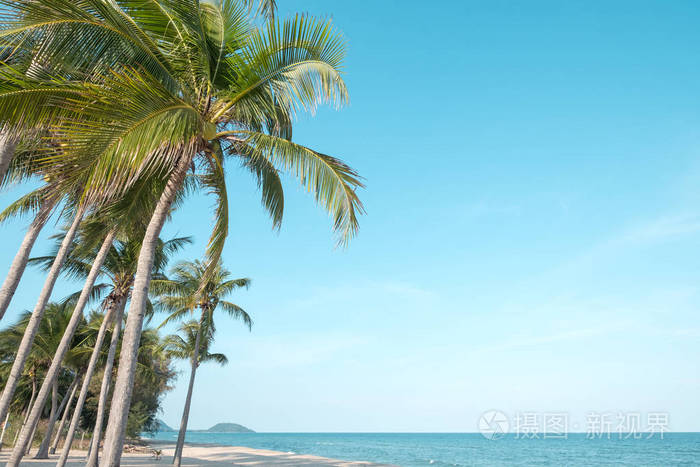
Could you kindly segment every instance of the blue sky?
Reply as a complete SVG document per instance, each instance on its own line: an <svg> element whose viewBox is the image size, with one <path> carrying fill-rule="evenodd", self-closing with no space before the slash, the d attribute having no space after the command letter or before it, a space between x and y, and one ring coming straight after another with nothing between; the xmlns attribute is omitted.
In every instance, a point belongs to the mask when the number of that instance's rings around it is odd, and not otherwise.
<svg viewBox="0 0 700 467"><path fill-rule="evenodd" d="M591 411L669 412L672 430L700 431L700 366L700 262L700 67L700 6L697 2L631 1L527 1L360 2L279 0L282 14L297 10L332 18L348 39L347 79L352 104L338 113L327 109L299 119L295 140L344 159L365 176L367 188L360 194L367 208L358 238L345 250L335 249L328 218L293 180L288 178L285 220L281 233L271 232L252 179L230 167L231 233L225 253L226 267L253 280L252 288L232 297L256 319L252 334L239 323L219 319L216 349L229 355L228 367L204 366L199 373L189 426L202 429L218 422L239 422L259 431L474 431L479 413L494 408L506 411L568 411L574 419ZM165 230L164 236L193 235L197 242L181 256L187 260L202 255L210 226L212 200L195 195ZM33 305L43 278L31 270L22 281L7 321ZM8 268L28 220L4 225L0 266ZM164 421L177 426L186 388L185 374L164 402ZM58 298L76 289L77 285L63 280L53 295ZM2 207L15 197L13 192L0 194ZM34 252L47 251L46 232Z"/></svg>

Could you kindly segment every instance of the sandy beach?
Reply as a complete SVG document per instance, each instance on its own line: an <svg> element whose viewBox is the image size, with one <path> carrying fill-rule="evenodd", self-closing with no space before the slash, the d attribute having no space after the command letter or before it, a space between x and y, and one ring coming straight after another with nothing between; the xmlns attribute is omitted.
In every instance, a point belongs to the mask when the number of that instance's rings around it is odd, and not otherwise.
<svg viewBox="0 0 700 467"><path fill-rule="evenodd" d="M378 464L366 462L354 462L331 459L309 455L296 454L242 447L194 445L185 445L182 466L189 466L303 466L307 467L318 466L353 467L393 467L386 464ZM157 466L170 465L174 448L172 443L151 442L151 448L163 450L161 460L156 460L151 453L123 453L121 466ZM34 460L31 454L23 460L22 465L43 466L54 466L58 458L57 454L46 460ZM73 450L67 465L71 467L84 466L85 451ZM4 450L0 455L0 466L4 466L10 454L9 450Z"/></svg>

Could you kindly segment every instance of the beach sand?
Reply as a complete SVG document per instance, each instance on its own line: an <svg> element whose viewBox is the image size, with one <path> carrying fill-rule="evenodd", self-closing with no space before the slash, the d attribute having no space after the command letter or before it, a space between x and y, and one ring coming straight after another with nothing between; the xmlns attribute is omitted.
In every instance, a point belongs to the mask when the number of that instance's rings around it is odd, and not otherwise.
<svg viewBox="0 0 700 467"><path fill-rule="evenodd" d="M183 456L182 466L229 466L233 465L242 466L299 466L310 467L314 466L359 467L393 467L386 465L363 462L353 462L330 459L321 457L241 447L194 445L185 445ZM154 449L163 449L161 460L155 460L149 453L125 453L122 457L121 466L166 466L171 464L174 445L170 443L149 442ZM32 460L33 452L23 460L22 465L35 466L55 466L58 456L53 454L49 460ZM67 465L71 467L84 466L85 452L76 450L72 454ZM7 449L0 452L0 466L4 466L10 453Z"/></svg>

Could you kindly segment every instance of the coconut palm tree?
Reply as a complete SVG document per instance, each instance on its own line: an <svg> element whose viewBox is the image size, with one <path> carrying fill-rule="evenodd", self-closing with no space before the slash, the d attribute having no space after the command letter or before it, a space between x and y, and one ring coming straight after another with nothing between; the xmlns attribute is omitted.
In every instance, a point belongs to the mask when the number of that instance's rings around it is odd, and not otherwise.
<svg viewBox="0 0 700 467"><path fill-rule="evenodd" d="M123 318L123 312L127 301L122 301L114 318L114 325L103 373L98 401L97 415L87 459L86 466L97 467L99 451L99 446L102 435L102 428L107 402L108 393L110 388L114 361L116 354ZM59 466L65 464L71 445L75 430L75 426L67 439L59 462ZM75 418L77 425L79 414Z"/></svg>
<svg viewBox="0 0 700 467"><path fill-rule="evenodd" d="M111 230L106 236L93 262L82 292L76 303L70 319L63 331L60 342L52 356L52 360L30 413L28 423L23 427L8 464L11 465L20 460L24 451L31 445L32 430L40 418L42 409L48 395L49 388L55 387L56 379L61 368L64 357L68 352L75 333L83 319L83 310L89 298L92 287L100 272L101 266L105 260L116 234L116 230ZM38 454L39 459L48 457L48 443L44 451ZM101 342L94 347L99 348ZM52 416L53 422L56 419ZM97 338L102 337L103 333Z"/></svg>
<svg viewBox="0 0 700 467"><path fill-rule="evenodd" d="M51 385L52 389L52 407L56 406L56 389L61 386L66 387L61 402L56 411L52 410L49 416L45 434L35 456L38 459L47 459L49 454L49 446L56 421L61 413L67 414L69 401L71 401L87 365L86 351L94 334L89 324L81 317L76 330L70 342L60 365L61 370ZM42 387L50 380L47 375L56 361L56 355L62 353L61 347L65 345L66 334L71 326L75 319L75 301L61 303L62 306L73 310L60 338L56 337L55 342L55 351L48 369L44 375ZM31 412L26 424L32 423ZM31 444L31 438L27 446L27 453ZM38 423L38 418L34 424L34 431ZM70 385L66 385L66 379L70 381ZM37 394L37 401L41 392L41 390Z"/></svg>
<svg viewBox="0 0 700 467"><path fill-rule="evenodd" d="M68 344L73 337L84 309L93 292L93 286L97 278L103 272L103 266L119 230L126 231L126 235L133 235L143 224L138 220L146 218L156 199L153 188L157 188L162 181L155 178L149 178L141 181L133 187L128 194L119 200L103 206L101 211L96 212L85 222L79 238L74 244L80 246L80 251L76 251L74 257L91 260L77 276L85 280L82 291L75 297L76 302L70 325L66 328L61 344L58 348L51 365L41 386L30 414L30 425L37 422L48 394L48 389L56 377L62 361L68 350ZM69 429L67 439L71 441L87 394L90 377L95 369L107 328L126 303L126 297L121 303L114 301L107 309L106 317L97 335L97 340L87 369L88 377L84 379L76 407L77 416ZM13 465L19 462L24 451L23 446L30 442L31 432L23 428L8 464ZM51 262L45 264L55 264L57 255L43 258L50 258ZM58 237L64 241L65 234ZM102 242L99 248L93 246Z"/></svg>
<svg viewBox="0 0 700 467"><path fill-rule="evenodd" d="M2 319L13 297L17 287L26 267L27 261L34 244L49 217L51 212L55 205L55 202L43 200L40 205L33 220L28 228L24 238L17 253L14 258L0 290L0 320ZM12 210L5 210L0 216L0 222L4 221L12 215ZM25 196L22 201L28 200Z"/></svg>
<svg viewBox="0 0 700 467"><path fill-rule="evenodd" d="M7 412L19 378L22 372L33 342L37 333L54 286L61 268L69 251L70 246L84 213L84 208L79 208L69 228L64 242L61 246L55 260L50 269L34 309L30 317L8 378L0 398L0 419L4 418Z"/></svg>
<svg viewBox="0 0 700 467"><path fill-rule="evenodd" d="M43 186L21 197L5 209L0 215L0 222L4 222L11 217L33 213L34 217L14 258L0 290L0 320L4 316L26 267L27 261L36 239L53 212L59 208L62 200L71 195L74 201L76 195L75 190L71 188L66 192L66 187L57 182L61 178L56 173L55 169L59 164L55 166L41 164L37 162L44 147L43 142L46 137L43 133L34 133L26 136L40 141L18 147L17 152L4 178L0 178L0 187L40 179L44 181ZM73 214L75 210L66 210L63 214Z"/></svg>
<svg viewBox="0 0 700 467"><path fill-rule="evenodd" d="M163 343L166 354L172 358L190 360L191 369L188 390L179 434L173 461L175 465L179 466L181 462L184 439L191 403L196 371L200 364L212 361L224 366L228 362L227 357L220 353L210 353L209 349L214 339L214 329L201 321L194 320L183 323L178 330L178 334L166 336Z"/></svg>
<svg viewBox="0 0 700 467"><path fill-rule="evenodd" d="M222 267L221 262L209 273L206 264L199 261L193 262L179 262L170 272L171 279L153 281L152 285L154 293L159 293L158 307L170 313L162 325L171 321L181 319L198 311L200 315L197 322L187 324L180 329L185 333L186 337L181 343L175 336L165 340L176 348L183 349L183 345L191 340L192 351L188 354L191 359L191 372L187 395L174 455L173 463L180 466L196 371L200 363L208 354L208 349L215 331L214 320L214 312L223 312L234 318L241 319L250 329L252 321L249 315L237 305L224 299L236 289L249 286L250 280L246 278L236 279L230 278L230 272Z"/></svg>
<svg viewBox="0 0 700 467"><path fill-rule="evenodd" d="M63 410L63 414L52 443L49 449L49 454L54 454L58 445L68 418L68 416L71 412L71 408L72 402L75 398L76 392L80 383L80 378L76 378L74 381L73 387L71 391L69 391L68 396L67 403Z"/></svg>
<svg viewBox="0 0 700 467"><path fill-rule="evenodd" d="M342 105L348 97L340 74L345 44L329 23L302 16L258 27L252 24L241 1L153 0L149 2L130 0L68 2L64 0L0 0L8 11L0 28L0 39L8 46L21 49L40 47L43 66L51 69L51 77L2 71L8 77L0 85L0 121L48 121L56 142L56 155L48 152L43 163L62 162L61 184L84 187L86 203L119 196L148 174L161 174L168 179L145 233L123 340L105 447L105 465L118 466L125 431L139 342L146 307L154 248L171 206L183 186L187 170L192 167L201 172L202 187L217 195L216 221L208 250L210 272L217 264L228 230L224 163L226 157L238 159L260 180L264 205L271 212L276 226L281 221L283 201L278 169L295 174L331 214L340 243L346 243L357 230L357 214L363 210L355 189L362 186L355 172L339 160L291 142L291 123L298 110L314 110L321 101Z"/></svg>
<svg viewBox="0 0 700 467"><path fill-rule="evenodd" d="M108 354L104 379L106 380L100 399L106 398L116 345L116 341L121 323L121 317L133 284L133 279L137 266L138 252L140 248L140 236L136 234L136 239L126 238L110 242L109 248L103 252L104 242L100 250L76 246L73 254L66 262L63 272L73 279L89 279L85 282L91 286L89 290L84 289L79 295L75 294L69 298L84 303L87 296L105 295L101 305L105 312L105 317L99 330L84 377L83 384L80 391L60 460L64 463L67 458L88 391L90 380L96 368L97 362L108 327L111 323L115 323L112 340ZM154 277L160 278L170 257L192 241L187 237L180 237L165 241L159 241L154 261ZM41 264L45 269L55 261L54 255L30 259L30 263ZM109 283L100 283L93 287L94 281L88 280L95 275L95 264L99 267L98 273L109 279ZM95 225L87 224L86 229L90 230ZM75 244L82 243L84 235ZM104 252L103 262L98 260ZM94 241L84 242L93 246ZM63 236L59 235L56 239L60 241ZM35 406L39 403L38 397Z"/></svg>
<svg viewBox="0 0 700 467"><path fill-rule="evenodd" d="M88 204L80 204L80 193L85 193L84 189L80 188L68 191L51 181L51 190L44 193L47 197L51 209L56 207L61 198L65 198L66 202L63 210L72 214L72 221L52 263L28 323L7 380L0 397L0 420L5 417L35 338L60 271L69 253L80 224L87 211ZM8 290L4 288L8 283L9 277L3 286L4 305L7 306L20 277L16 277ZM23 246L14 260L20 260L22 272L26 263L24 256L29 255L30 246L25 250ZM52 380L60 366L60 361L51 368ZM34 230L36 235L47 218L43 218L35 230L33 226L30 231ZM44 399L48 393L48 386L42 386L40 393ZM80 316L76 316L71 325L73 329L77 328ZM45 173L48 178L56 171L48 166ZM71 336L64 341L63 349L66 351ZM47 202L43 202L44 206L40 210L40 217L49 213L42 214ZM36 420L38 410L29 416ZM16 271L11 271L11 275L16 275ZM15 206L11 206L12 209L20 209ZM24 435L23 442L28 438ZM33 170L37 170L35 165Z"/></svg>

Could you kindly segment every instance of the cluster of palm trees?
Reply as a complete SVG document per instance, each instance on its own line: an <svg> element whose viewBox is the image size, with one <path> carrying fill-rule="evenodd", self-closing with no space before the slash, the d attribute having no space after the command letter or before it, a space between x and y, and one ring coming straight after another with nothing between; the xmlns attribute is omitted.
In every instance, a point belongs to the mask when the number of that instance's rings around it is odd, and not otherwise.
<svg viewBox="0 0 700 467"><path fill-rule="evenodd" d="M251 324L247 314L224 298L235 288L249 285L246 279L230 279L221 264L221 255L228 232L228 198L225 179L231 163L254 176L275 228L281 225L284 203L280 171L296 176L331 216L339 244L346 244L355 233L363 208L355 191L363 185L354 170L338 159L292 142L292 124L299 111L314 111L321 102L339 106L347 102L347 91L341 75L345 43L331 23L300 14L282 21L273 19L275 1L211 0L0 0L0 182L3 187L29 182L34 190L16 200L0 214L0 221L18 215L34 216L0 290L0 320L9 307L38 235L53 215L66 223L52 255L34 259L48 271L35 306L14 329L17 341L1 381L0 420L7 419L28 376L34 390L8 464L16 467L28 449L50 397L49 426L72 413L59 464L65 464L94 373L103 368L91 454L95 466L104 418L108 417L100 466L119 466L134 395L140 353L144 353L144 321L158 308L169 312L170 320L200 314L182 327L183 337L166 339L161 349L166 358L190 358L191 366L190 386L180 434L183 440L197 365L209 359L224 361L208 350L215 331L213 312L218 309ZM163 274L169 252L177 251L186 240L161 241L160 234L166 221L191 193L200 191L215 196L214 221L204 260L176 266L170 279ZM62 309L63 330L39 368L37 345L56 306ZM61 273L84 280L83 289L63 304L49 304L54 286ZM86 306L100 298L102 312L89 320L97 330L84 339ZM58 403L59 380L70 378L68 394ZM74 408L68 411L73 391L78 395ZM76 345L90 347L90 352L75 352ZM179 441L174 462L183 455ZM109 340L107 354L100 349Z"/></svg>
<svg viewBox="0 0 700 467"><path fill-rule="evenodd" d="M112 282L93 286L93 297L102 297L99 311L91 313L89 319L81 319L62 363L59 376L52 382L50 408L47 414L44 402L40 414L48 419L41 443L34 458L45 459L55 451L70 415L70 420L58 465L65 465L79 424L86 424L84 408L92 386L98 385L96 413L89 420L92 434L85 465L96 466L113 367L116 356L123 311L135 271L138 249L132 244L115 240L103 265L102 274ZM161 271L167 263L167 258L191 241L185 237L160 242L156 254L157 259L150 292L154 300L152 309L167 313L160 327L172 322L189 318L194 311L199 311L199 319L182 323L178 332L161 339L155 330L147 330L140 343L138 368L141 392L150 391L161 396L174 374L169 366L170 359L189 359L191 364L190 381L174 461L180 465L196 370L200 363L212 361L222 364L228 363L225 355L209 352L215 333L214 313L221 312L242 320L250 328L253 321L245 311L225 298L235 290L249 285L249 278L231 279L230 273L218 264L208 282L203 282L206 269L200 261L176 263L167 278ZM26 386L15 398L13 405L26 408L24 416L16 420L20 430L30 432L29 445L37 432L40 418L30 419L30 409L36 406L38 376L46 380L47 371L59 351L60 343L73 316L77 293L62 302L48 304L28 359L25 372L17 387ZM32 314L26 311L17 322L0 333L0 373L12 362ZM145 410L137 404L132 406L127 432L134 436L154 425L158 403ZM64 272L77 277L84 276L90 268L89 255L79 257L80 247L76 246L66 262ZM55 256L32 258L29 262L50 265ZM56 422L62 412L62 419L50 446ZM0 437L4 437L9 417L9 411ZM109 348L102 346L109 334ZM79 387L77 402L72 404Z"/></svg>

